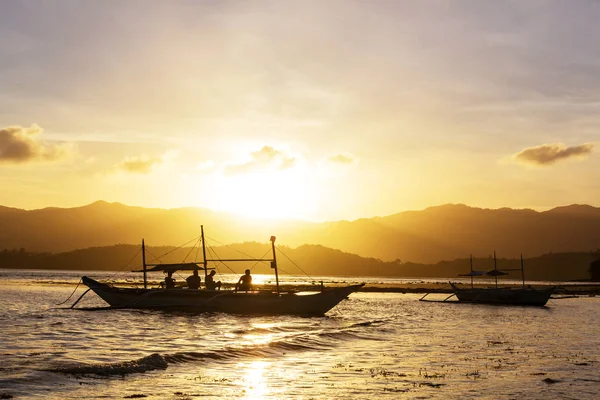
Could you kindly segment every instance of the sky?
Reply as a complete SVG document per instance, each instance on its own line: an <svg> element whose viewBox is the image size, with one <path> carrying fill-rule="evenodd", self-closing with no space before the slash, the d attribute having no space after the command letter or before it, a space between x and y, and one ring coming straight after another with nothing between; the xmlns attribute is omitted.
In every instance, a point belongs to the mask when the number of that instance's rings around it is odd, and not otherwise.
<svg viewBox="0 0 600 400"><path fill-rule="evenodd" d="M381 216L448 203L458 203L487 208L509 207L542 210L573 203L600 204L600 1L376 1L283 1L23 0L0 2L0 205L28 209L81 206L99 200L146 207L202 207L256 217L293 218L321 221Z"/></svg>

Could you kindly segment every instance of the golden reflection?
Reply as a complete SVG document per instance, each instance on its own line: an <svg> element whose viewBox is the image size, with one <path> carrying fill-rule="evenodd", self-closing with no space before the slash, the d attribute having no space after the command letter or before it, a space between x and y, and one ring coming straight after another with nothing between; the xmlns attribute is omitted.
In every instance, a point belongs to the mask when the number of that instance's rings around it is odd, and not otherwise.
<svg viewBox="0 0 600 400"><path fill-rule="evenodd" d="M246 370L244 381L246 389L244 399L261 399L266 397L269 393L269 387L265 375L272 363L265 361L256 361L249 363L243 363L238 365L242 370Z"/></svg>
<svg viewBox="0 0 600 400"><path fill-rule="evenodd" d="M273 275L261 274L252 274L252 280L254 285L263 285L268 282L273 281L274 281L274 277Z"/></svg>
<svg viewBox="0 0 600 400"><path fill-rule="evenodd" d="M251 327L253 330L257 330L259 332L245 334L243 337L248 344L257 345L264 345L269 343L281 336L269 331L278 325L277 323L252 323Z"/></svg>
<svg viewBox="0 0 600 400"><path fill-rule="evenodd" d="M249 342L246 344L258 345L262 345L267 344L276 339L276 335L274 334L247 334L243 336L245 340L245 341Z"/></svg>

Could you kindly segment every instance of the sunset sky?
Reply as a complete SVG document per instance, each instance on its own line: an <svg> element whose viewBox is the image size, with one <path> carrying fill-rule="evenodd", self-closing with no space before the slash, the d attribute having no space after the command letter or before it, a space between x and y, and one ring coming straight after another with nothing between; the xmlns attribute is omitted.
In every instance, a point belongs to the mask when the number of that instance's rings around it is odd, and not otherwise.
<svg viewBox="0 0 600 400"><path fill-rule="evenodd" d="M316 220L356 219L449 203L494 208L504 207L544 209L574 203L600 204L600 2L596 1L251 1L59 1L0 1L0 205L29 209L78 206L101 200L139 206L168 208L190 206L230 211L251 216L289 217Z"/></svg>

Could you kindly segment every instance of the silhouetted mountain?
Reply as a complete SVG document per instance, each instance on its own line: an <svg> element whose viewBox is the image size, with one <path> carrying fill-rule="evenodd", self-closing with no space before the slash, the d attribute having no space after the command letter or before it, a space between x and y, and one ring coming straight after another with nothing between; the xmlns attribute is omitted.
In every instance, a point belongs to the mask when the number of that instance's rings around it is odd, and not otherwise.
<svg viewBox="0 0 600 400"><path fill-rule="evenodd" d="M429 264L386 262L373 258L366 258L317 245L303 245L297 248L279 246L278 259L280 275L289 275L315 277L321 275L354 276L390 276L406 278L443 278L454 279L459 275L469 271L470 260L466 258ZM102 270L123 271L140 270L142 262L140 245L116 245L105 247L96 247L55 254L47 253L31 253L24 250L0 251L0 265L6 268L57 269L68 270ZM590 267L593 261L600 259L600 252L594 253L561 253L549 254L525 260L525 276L527 281L544 280L562 281L589 280L591 275ZM209 248L209 258L215 259L256 258L270 257L271 247L269 243L246 242L224 246L218 246ZM190 247L176 248L169 246L147 247L147 262L151 264L159 261L152 256L158 256L160 262L169 263L201 261L202 257L197 248ZM210 265L216 266L218 273L240 273L247 268L252 268L253 273L272 274L269 262L224 262ZM493 257L473 258L474 269L486 271L494 268ZM499 269L519 269L520 260L500 258L496 262ZM510 271L510 274L502 279L521 279L520 271ZM176 274L177 279L186 277L186 272L181 271ZM162 279L161 273L155 273L153 279Z"/></svg>
<svg viewBox="0 0 600 400"><path fill-rule="evenodd" d="M278 235L278 245L299 246L306 244L319 245L367 257L373 257L386 261L398 260L425 263L466 257L470 254L488 257L495 249L500 257L518 258L520 254L531 257L554 252L589 252L600 248L600 208L584 205L572 205L541 212L525 209L485 209L469 207L465 205L443 205L419 211L408 211L384 217L319 223L249 219L235 215L196 208L163 209L132 207L117 203L96 202L86 206L66 209L50 208L28 211L4 207L0 207L0 249L25 249L32 252L60 252L97 246L108 246L120 243L138 244L143 236L150 245L180 245L199 235L201 223L205 226L207 239L213 238L221 243L232 243L247 240L267 241L270 235Z"/></svg>

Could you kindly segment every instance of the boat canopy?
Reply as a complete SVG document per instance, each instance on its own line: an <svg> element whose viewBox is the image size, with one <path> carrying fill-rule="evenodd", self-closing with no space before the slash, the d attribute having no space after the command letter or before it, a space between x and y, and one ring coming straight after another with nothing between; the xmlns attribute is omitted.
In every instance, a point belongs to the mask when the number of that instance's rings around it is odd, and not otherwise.
<svg viewBox="0 0 600 400"><path fill-rule="evenodd" d="M162 271L167 272L174 272L180 270L204 270L204 265L200 266L201 262L187 262L189 263L161 264L148 264L148 266L153 266L152 268L146 269L146 272ZM144 270L135 270L132 272L144 272ZM213 268L207 268L210 269L215 269Z"/></svg>
<svg viewBox="0 0 600 400"><path fill-rule="evenodd" d="M496 269L489 271L485 273L486 275L491 276L495 276L508 275L508 272L506 272L499 270Z"/></svg>
<svg viewBox="0 0 600 400"><path fill-rule="evenodd" d="M460 274L457 276L463 276L467 277L480 276L486 275L488 273L485 271L471 271L470 273L464 274Z"/></svg>
<svg viewBox="0 0 600 400"><path fill-rule="evenodd" d="M469 277L482 276L486 275L489 276L497 276L508 275L508 272L503 271L495 269L496 270L484 271L472 271L466 274L460 274L457 276L465 277Z"/></svg>

